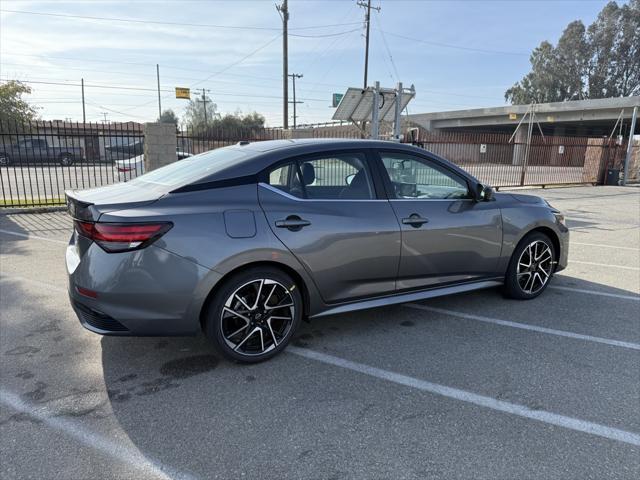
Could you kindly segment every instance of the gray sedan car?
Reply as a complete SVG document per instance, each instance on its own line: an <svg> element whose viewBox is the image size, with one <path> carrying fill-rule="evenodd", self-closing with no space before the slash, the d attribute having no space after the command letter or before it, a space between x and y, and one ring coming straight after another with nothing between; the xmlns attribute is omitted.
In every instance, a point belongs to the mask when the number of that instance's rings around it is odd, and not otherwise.
<svg viewBox="0 0 640 480"><path fill-rule="evenodd" d="M193 335L203 331L224 356L240 362L254 362L270 358L285 348L302 320L502 285L506 296L521 299L535 298L546 288L554 272L567 266L568 232L563 215L538 197L509 193L496 193L456 166L418 147L387 142L360 140L286 140L252 143L244 142L181 160L125 183L88 190L67 192L68 207L76 228L66 252L70 300L83 326L103 335Z"/></svg>

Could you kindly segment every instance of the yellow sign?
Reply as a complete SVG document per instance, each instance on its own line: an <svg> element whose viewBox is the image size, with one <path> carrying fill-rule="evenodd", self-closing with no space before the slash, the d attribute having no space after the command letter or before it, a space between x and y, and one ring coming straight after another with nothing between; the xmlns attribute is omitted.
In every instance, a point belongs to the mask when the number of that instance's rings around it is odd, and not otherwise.
<svg viewBox="0 0 640 480"><path fill-rule="evenodd" d="M553 123L555 120L556 119L552 116L547 116L547 122Z"/></svg>
<svg viewBox="0 0 640 480"><path fill-rule="evenodd" d="M516 120L517 118L517 114L515 113L509 113L509 119L512 120Z"/></svg>
<svg viewBox="0 0 640 480"><path fill-rule="evenodd" d="M181 99L190 99L190 89L188 88L179 87L175 87L176 98Z"/></svg>

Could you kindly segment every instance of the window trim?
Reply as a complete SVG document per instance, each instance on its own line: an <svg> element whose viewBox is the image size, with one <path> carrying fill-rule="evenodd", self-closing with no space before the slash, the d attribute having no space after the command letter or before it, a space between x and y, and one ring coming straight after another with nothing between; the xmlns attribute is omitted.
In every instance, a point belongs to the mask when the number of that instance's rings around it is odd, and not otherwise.
<svg viewBox="0 0 640 480"><path fill-rule="evenodd" d="M271 191L281 194L287 198L299 201L322 202L357 202L388 201L383 181L379 178L380 174L375 156L372 153L370 149L360 148L357 149L350 149L330 150L299 155L284 158L273 163L264 169L258 176L258 184L268 188ZM305 184L302 186L304 194L304 198L299 198L280 190L269 184L269 176L270 172L280 167L289 163L294 163L297 167L297 173L302 180L301 164L309 161L330 158L331 156L348 155L355 155L361 155L364 168L368 169L368 173L371 183L373 198L365 199L325 199L309 198L307 192Z"/></svg>
<svg viewBox="0 0 640 480"><path fill-rule="evenodd" d="M391 201L446 201L450 202L459 201L476 201L473 196L471 180L466 176L456 171L437 159L431 156L417 152L382 148L383 149L375 149L376 162L381 175L387 197ZM397 154L416 157L424 161L427 165L432 164L434 169L443 171L455 178L459 178L467 187L467 198L450 199L442 198L398 198L395 193L390 176L381 157L383 153Z"/></svg>

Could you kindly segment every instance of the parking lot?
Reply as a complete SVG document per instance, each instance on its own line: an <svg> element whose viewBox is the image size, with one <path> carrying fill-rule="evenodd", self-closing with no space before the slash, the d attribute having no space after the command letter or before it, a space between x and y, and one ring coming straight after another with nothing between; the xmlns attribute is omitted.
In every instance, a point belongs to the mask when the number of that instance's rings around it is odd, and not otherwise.
<svg viewBox="0 0 640 480"><path fill-rule="evenodd" d="M565 479L640 478L640 187L572 187L531 191L565 212L571 231L570 263L540 298L525 302L504 299L497 289L330 317L304 324L285 353L265 363L245 367L217 358L204 338L132 338L102 337L83 330L68 303L64 255L72 223L64 212L0 215L0 409L0 478L5 479L167 478L346 479L423 479L427 478L492 479L560 478Z"/></svg>

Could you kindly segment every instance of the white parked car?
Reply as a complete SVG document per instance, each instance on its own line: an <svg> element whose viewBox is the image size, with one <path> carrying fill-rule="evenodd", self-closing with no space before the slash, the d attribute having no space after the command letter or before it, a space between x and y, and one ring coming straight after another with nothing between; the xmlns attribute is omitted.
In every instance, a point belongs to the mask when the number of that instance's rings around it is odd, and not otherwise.
<svg viewBox="0 0 640 480"><path fill-rule="evenodd" d="M118 180L121 182L126 182L144 173L144 154L130 158L116 161L115 163L118 174ZM192 154L186 152L176 151L177 159L180 160L192 156Z"/></svg>

